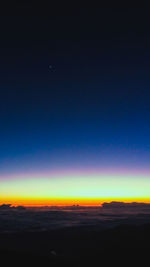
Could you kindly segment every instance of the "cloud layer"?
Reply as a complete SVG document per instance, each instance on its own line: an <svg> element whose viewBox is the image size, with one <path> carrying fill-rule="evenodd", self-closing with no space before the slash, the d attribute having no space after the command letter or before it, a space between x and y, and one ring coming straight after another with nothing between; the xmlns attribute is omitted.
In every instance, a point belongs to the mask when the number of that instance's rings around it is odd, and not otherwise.
<svg viewBox="0 0 150 267"><path fill-rule="evenodd" d="M86 227L93 226L102 229L113 227L122 224L142 224L150 222L150 204L136 203L110 202L112 203L105 203L100 207L83 207L79 206L61 207L53 207L31 208L25 208L21 206L15 207L11 206L11 204L5 205L0 205L0 232L9 232L32 231L47 231L53 229L63 228L65 227L82 226Z"/></svg>

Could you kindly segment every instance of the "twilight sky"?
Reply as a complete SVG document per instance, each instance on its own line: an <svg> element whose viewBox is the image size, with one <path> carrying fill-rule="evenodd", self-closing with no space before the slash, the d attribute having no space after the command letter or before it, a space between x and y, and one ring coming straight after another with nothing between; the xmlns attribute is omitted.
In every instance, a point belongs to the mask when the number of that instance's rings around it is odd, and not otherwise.
<svg viewBox="0 0 150 267"><path fill-rule="evenodd" d="M148 10L142 8L116 8L68 7L42 7L31 4L16 4L3 9L0 20L1 29L0 54L0 196L0 202L12 201L19 203L23 199L29 198L28 203L34 198L43 200L68 198L79 199L84 198L112 200L121 199L150 201L150 191L146 188L150 187L150 55L150 22ZM33 194L28 197L27 189L31 186ZM124 192L124 182L127 186Z"/></svg>

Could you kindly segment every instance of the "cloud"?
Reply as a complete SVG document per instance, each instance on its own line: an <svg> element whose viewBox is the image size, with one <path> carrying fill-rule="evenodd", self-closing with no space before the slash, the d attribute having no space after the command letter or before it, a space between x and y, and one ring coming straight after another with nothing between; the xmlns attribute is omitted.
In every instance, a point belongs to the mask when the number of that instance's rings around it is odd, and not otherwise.
<svg viewBox="0 0 150 267"><path fill-rule="evenodd" d="M125 212L139 213L139 212L141 213L150 212L150 204L146 203L140 203L134 202L130 203L120 202L116 202L114 201L109 203L105 202L102 205L102 209L105 210L110 210L115 211L120 210L118 211L123 212L127 211Z"/></svg>
<svg viewBox="0 0 150 267"><path fill-rule="evenodd" d="M10 210L23 210L27 209L23 206L15 206L17 207L13 206L11 205L13 204L3 204L1 205L0 206L0 211L4 210L3 211L7 210L5 211Z"/></svg>
<svg viewBox="0 0 150 267"><path fill-rule="evenodd" d="M55 229L70 227L96 227L99 229L104 229L116 226L122 224L135 224L150 223L150 204L136 203L110 202L112 203L105 203L100 207L73 207L56 207L34 208L25 208L21 206L15 207L11 206L11 204L4 204L0 206L0 232L20 232L25 231L25 232L48 231Z"/></svg>
<svg viewBox="0 0 150 267"><path fill-rule="evenodd" d="M0 206L0 210L11 209L11 207L12 209L11 204L3 204L1 205Z"/></svg>

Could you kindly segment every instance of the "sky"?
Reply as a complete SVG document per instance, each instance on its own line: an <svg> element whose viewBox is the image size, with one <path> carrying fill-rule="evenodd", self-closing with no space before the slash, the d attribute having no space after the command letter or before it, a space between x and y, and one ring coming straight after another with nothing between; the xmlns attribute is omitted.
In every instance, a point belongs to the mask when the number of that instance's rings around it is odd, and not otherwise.
<svg viewBox="0 0 150 267"><path fill-rule="evenodd" d="M150 202L150 169L149 165L150 159L150 80L149 76L150 68L150 21L148 11L144 8L105 8L74 6L66 6L52 7L35 5L31 3L16 3L1 10L0 75L0 203L7 202L30 204L86 204L97 204L105 200L143 201ZM29 193L28 187L33 188Z"/></svg>

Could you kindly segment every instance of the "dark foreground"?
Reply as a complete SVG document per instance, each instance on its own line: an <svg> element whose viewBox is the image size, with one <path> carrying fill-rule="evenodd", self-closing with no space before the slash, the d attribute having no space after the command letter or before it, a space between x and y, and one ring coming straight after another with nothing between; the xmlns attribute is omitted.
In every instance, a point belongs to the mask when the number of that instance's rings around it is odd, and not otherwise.
<svg viewBox="0 0 150 267"><path fill-rule="evenodd" d="M30 266L34 266L38 265L43 266L109 266L113 264L116 266L123 266L139 264L142 266L149 263L150 239L150 224L140 225L141 226L129 225L121 225L114 228L113 229L99 230L93 227L75 227L56 230L46 232L14 233L0 233L0 258L3 263L3 266L9 266L13 264L16 266L21 266L24 264Z"/></svg>

